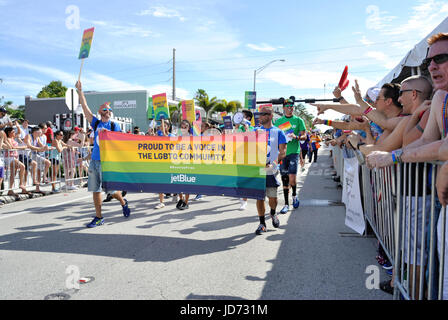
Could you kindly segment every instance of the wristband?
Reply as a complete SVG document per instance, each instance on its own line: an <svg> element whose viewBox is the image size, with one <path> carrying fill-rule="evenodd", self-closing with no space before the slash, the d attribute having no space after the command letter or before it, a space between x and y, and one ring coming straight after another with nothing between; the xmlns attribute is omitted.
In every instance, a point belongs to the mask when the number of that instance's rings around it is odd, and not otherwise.
<svg viewBox="0 0 448 320"><path fill-rule="evenodd" d="M395 156L395 154L396 153L392 152L392 159L394 164L397 164L398 162Z"/></svg>
<svg viewBox="0 0 448 320"><path fill-rule="evenodd" d="M371 111L373 110L370 106L362 113L365 115L366 115Z"/></svg>
<svg viewBox="0 0 448 320"><path fill-rule="evenodd" d="M330 120L324 120L324 123L323 124L328 126L332 126L332 121Z"/></svg>

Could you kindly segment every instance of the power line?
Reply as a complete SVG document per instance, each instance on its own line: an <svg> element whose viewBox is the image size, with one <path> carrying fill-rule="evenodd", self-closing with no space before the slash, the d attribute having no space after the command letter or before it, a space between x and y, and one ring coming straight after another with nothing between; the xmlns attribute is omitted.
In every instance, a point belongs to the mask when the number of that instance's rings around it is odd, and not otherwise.
<svg viewBox="0 0 448 320"><path fill-rule="evenodd" d="M177 61L177 63L205 62L206 61L230 60L238 60L256 58L273 57L271 56L288 55L306 53L320 52L325 51L330 51L365 47L368 45L363 44L359 45L345 46L337 47L325 48L306 50L294 51L283 53L277 52L277 53L261 55L256 55L241 57L233 57L231 58L227 57L207 59ZM404 42L411 41L417 41L421 39L404 39L402 40L396 40L383 42L371 43L367 46L382 45L387 44Z"/></svg>

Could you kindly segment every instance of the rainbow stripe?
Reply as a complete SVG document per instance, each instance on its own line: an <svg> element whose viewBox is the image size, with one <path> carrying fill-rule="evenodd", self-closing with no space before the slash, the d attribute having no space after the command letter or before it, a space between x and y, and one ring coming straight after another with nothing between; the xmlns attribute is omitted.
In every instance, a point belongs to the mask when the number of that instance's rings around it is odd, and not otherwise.
<svg viewBox="0 0 448 320"><path fill-rule="evenodd" d="M293 128L290 122L288 121L278 126L278 128L280 128L283 132L288 133L293 131Z"/></svg>
<svg viewBox="0 0 448 320"><path fill-rule="evenodd" d="M266 132L252 132L232 135L204 137L173 137L139 136L117 132L105 131L99 133L103 186L107 190L125 190L137 192L164 193L182 193L212 195L222 195L234 197L244 197L256 199L264 199L265 194L266 176L264 172L266 160L266 148L267 136Z"/></svg>

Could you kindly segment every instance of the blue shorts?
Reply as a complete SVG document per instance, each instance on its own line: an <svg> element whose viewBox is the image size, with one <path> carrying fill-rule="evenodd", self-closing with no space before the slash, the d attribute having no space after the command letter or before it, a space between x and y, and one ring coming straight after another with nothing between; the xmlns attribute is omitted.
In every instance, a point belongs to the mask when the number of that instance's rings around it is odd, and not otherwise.
<svg viewBox="0 0 448 320"><path fill-rule="evenodd" d="M101 161L99 160L91 160L90 163L88 171L88 191L93 192L102 192L102 180Z"/></svg>
<svg viewBox="0 0 448 320"><path fill-rule="evenodd" d="M282 161L280 168L281 175L296 174L297 174L299 155L300 154L293 154L287 155Z"/></svg>

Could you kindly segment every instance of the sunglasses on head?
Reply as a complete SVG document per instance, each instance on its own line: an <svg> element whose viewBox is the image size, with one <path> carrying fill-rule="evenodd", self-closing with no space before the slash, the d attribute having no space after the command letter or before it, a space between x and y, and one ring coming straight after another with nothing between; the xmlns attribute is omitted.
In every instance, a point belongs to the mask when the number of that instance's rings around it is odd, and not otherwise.
<svg viewBox="0 0 448 320"><path fill-rule="evenodd" d="M429 66L432 60L433 61L438 65L444 63L448 61L448 54L440 54L432 57L426 58L423 60L422 65L421 65L424 70L428 69Z"/></svg>

